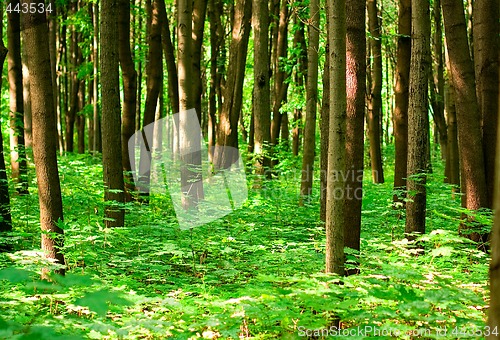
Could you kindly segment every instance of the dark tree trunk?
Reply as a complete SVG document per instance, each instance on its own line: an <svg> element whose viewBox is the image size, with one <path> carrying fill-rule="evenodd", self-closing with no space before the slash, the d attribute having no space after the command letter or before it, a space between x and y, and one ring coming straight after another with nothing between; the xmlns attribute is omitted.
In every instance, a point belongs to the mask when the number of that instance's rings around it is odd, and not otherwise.
<svg viewBox="0 0 500 340"><path fill-rule="evenodd" d="M370 43L370 47L372 58L371 73L372 71L371 82L371 88L369 92L368 105L368 134L370 142L370 154L373 183L384 183L384 178L382 162L381 139L381 131L382 99L381 95L382 87L382 57L380 24L379 20L377 4L377 0L368 0L367 5L369 24L369 28L371 36Z"/></svg>
<svg viewBox="0 0 500 340"><path fill-rule="evenodd" d="M168 92L171 108L174 114L179 112L179 100L178 83L177 68L175 58L175 50L172 42L170 30L170 24L167 15L164 2L165 1L161 0L159 5L163 8L161 21L165 23L162 26L161 39L166 62L167 71L168 75Z"/></svg>
<svg viewBox="0 0 500 340"><path fill-rule="evenodd" d="M0 232L12 231L12 223L10 209L10 199L9 195L7 174L6 172L4 155L3 140L2 134L0 132L0 219ZM3 75L3 66L8 52L6 47L4 46L3 39L0 39L0 70ZM0 4L0 16L3 21L3 4ZM0 36L3 37L3 25L0 25ZM0 252L4 250L8 250L9 247L2 246L0 248ZM2 88L3 77L0 77L0 88Z"/></svg>
<svg viewBox="0 0 500 340"><path fill-rule="evenodd" d="M93 73L94 77L93 86L93 95L94 93L93 101L94 139L93 151L97 153L102 151L101 118L99 112L98 104L99 96L98 88L99 80L99 75L98 71L99 65L98 51L99 47L99 6L96 2L93 6L94 9L93 14L94 38L93 39L93 52L94 68Z"/></svg>
<svg viewBox="0 0 500 340"><path fill-rule="evenodd" d="M425 0L412 0L412 35L409 93L408 126L408 164L407 183L409 200L406 205L406 219L405 232L409 234L416 233L425 233L426 199L426 183L428 132L428 74L430 70L430 38L431 32L429 2ZM413 234L408 238L414 238Z"/></svg>
<svg viewBox="0 0 500 340"><path fill-rule="evenodd" d="M202 107L202 96L203 92L202 71L201 63L202 57L202 51L203 37L207 5L208 1L204 0L193 0L192 21L192 59L193 77L192 79L193 83L192 87L193 93L194 107L196 110L200 124L202 121L201 117Z"/></svg>
<svg viewBox="0 0 500 340"><path fill-rule="evenodd" d="M236 4L234 18L233 30L230 51L223 105L220 112L216 143L217 147L214 156L214 161L215 169L225 169L231 166L237 159L233 158L237 155L225 146L238 148L238 122L243 102L243 85L248 47L249 38L251 27L250 23L252 14L252 4L251 0L239 0Z"/></svg>
<svg viewBox="0 0 500 340"><path fill-rule="evenodd" d="M122 164L121 139L120 101L119 82L119 55L118 32L118 4L117 0L102 0L100 47L101 80L102 100L102 144L103 174L105 189L105 201L107 205L105 212L105 224L109 227L118 227L124 225L124 210L120 206L124 201L124 184Z"/></svg>
<svg viewBox="0 0 500 340"><path fill-rule="evenodd" d="M326 195L327 183L328 161L328 142L329 130L330 96L330 81L329 72L330 66L329 59L329 45L327 44L325 48L325 61L322 80L323 86L323 94L321 110L320 133L321 138L320 143L320 165L321 169L320 174L320 220L326 223Z"/></svg>
<svg viewBox="0 0 500 340"><path fill-rule="evenodd" d="M445 108L447 116L447 134L448 138L447 147L447 152L445 168L445 174L447 182L459 188L460 186L460 171L458 142L457 131L456 108L455 109L454 91L452 81L450 80L445 91Z"/></svg>
<svg viewBox="0 0 500 340"><path fill-rule="evenodd" d="M476 91L478 98L478 104L482 121L482 131L486 181L487 191L487 207L492 208L494 185L496 146L493 142L497 139L498 116L499 112L498 95L499 83L498 85L499 67L498 53L499 47L499 16L498 12L499 4L498 0L481 1L479 0L474 2L473 16L473 39L476 86Z"/></svg>
<svg viewBox="0 0 500 340"><path fill-rule="evenodd" d="M303 96L304 90L304 80L307 76L307 47L305 41L304 23L300 19L296 13L294 23L298 27L295 32L294 37L293 47L300 49L300 55L298 59L299 64L295 71L294 77L296 86L301 93L300 95ZM301 143L302 127L302 108L297 106L294 110L294 114L292 136L292 152L294 156L298 156Z"/></svg>
<svg viewBox="0 0 500 340"><path fill-rule="evenodd" d="M61 251L63 244L63 231L58 225L63 219L62 201L56 154L57 147L56 126L51 75L49 47L46 43L49 37L47 21L44 13L36 13L32 14L23 14L23 31L31 83L31 96L33 127L33 153L37 179L40 210L40 223L42 231L41 246L47 258L55 260L58 264L65 265L64 257ZM23 1L23 3L33 3L37 5L44 4L44 1Z"/></svg>
<svg viewBox="0 0 500 340"><path fill-rule="evenodd" d="M10 140L12 177L16 183L16 189L19 194L28 194L27 170L27 166L24 142L24 135L23 120L24 111L23 82L21 52L20 31L20 12L11 11L7 13L8 21L8 73L9 83L10 105L9 119L10 123ZM12 7L19 4L19 0L11 2Z"/></svg>
<svg viewBox="0 0 500 340"><path fill-rule="evenodd" d="M365 4L365 0L352 0L346 2L346 9L347 39L346 46L347 50L346 69L347 115L346 142L346 172L345 211L346 217L344 227L344 246L360 251L360 242L363 172L364 138L364 121L366 81L366 67Z"/></svg>
<svg viewBox="0 0 500 340"><path fill-rule="evenodd" d="M408 97L411 48L411 0L399 0L398 30L397 56L396 73L395 98L394 123L395 149L394 189L401 192L394 195L393 198L394 202L405 202L401 199L406 195L402 191L406 190L407 162L408 146Z"/></svg>
<svg viewBox="0 0 500 340"><path fill-rule="evenodd" d="M120 0L119 3L118 26L119 34L119 56L122 73L123 83L123 97L122 120L121 142L122 150L122 165L124 173L125 187L125 201L128 202L132 200L132 192L136 189L131 171L131 162L129 154L128 142L135 131L135 126L137 98L137 73L134 67L130 45L130 2L127 0Z"/></svg>

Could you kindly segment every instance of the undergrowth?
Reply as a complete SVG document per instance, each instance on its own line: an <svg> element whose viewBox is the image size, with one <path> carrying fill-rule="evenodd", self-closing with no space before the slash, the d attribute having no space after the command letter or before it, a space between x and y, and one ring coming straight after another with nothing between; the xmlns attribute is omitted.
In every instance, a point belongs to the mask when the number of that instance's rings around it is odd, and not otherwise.
<svg viewBox="0 0 500 340"><path fill-rule="evenodd" d="M375 186L367 177L364 186L361 253L348 252L349 263L358 265L361 274L345 277L324 274L325 240L324 226L319 221L319 202L318 193L304 206L298 206L299 180L283 175L278 180L268 181L260 192L249 190L249 198L242 208L222 219L191 230L180 231L169 197L153 196L149 205L134 203L127 205L126 228L108 229L102 222L102 185L100 161L89 156L70 155L59 160L65 213L64 229L66 238L64 251L68 268L66 277L53 276L48 280L40 280L41 269L54 265L42 261L39 248L40 239L36 185L32 183L29 196L13 196L14 233L4 241L14 245L15 252L0 254L0 338L9 339L177 339L219 338L292 339L301 337L318 338L336 334L339 339L368 337L410 339L417 338L466 338L484 334L488 291L487 285L489 256L457 232L460 214L459 197L435 175L430 175L428 189L427 234L419 238L424 250L416 248L404 238L404 210L393 209L391 181Z"/></svg>

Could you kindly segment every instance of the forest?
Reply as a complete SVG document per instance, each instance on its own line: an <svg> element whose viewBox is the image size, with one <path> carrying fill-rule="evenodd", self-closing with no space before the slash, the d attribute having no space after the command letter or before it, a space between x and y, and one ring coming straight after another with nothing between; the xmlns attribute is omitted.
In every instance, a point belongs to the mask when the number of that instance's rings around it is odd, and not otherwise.
<svg viewBox="0 0 500 340"><path fill-rule="evenodd" d="M366 339L495 339L500 335L500 120L500 0L0 0L0 66L0 339Z"/></svg>

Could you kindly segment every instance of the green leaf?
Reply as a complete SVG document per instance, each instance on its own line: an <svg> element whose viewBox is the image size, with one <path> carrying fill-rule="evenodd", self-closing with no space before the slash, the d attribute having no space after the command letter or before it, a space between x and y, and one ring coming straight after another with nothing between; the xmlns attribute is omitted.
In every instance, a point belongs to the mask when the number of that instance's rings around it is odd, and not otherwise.
<svg viewBox="0 0 500 340"><path fill-rule="evenodd" d="M30 281L34 273L30 271L24 269L16 268L6 268L1 270L0 271L0 280L7 280L13 283L20 283Z"/></svg>
<svg viewBox="0 0 500 340"><path fill-rule="evenodd" d="M95 292L87 293L84 297L80 298L75 301L75 305L83 306L87 307L92 311L96 312L99 316L105 316L109 308L108 304L112 304L120 306L127 306L132 304L130 301L122 297L120 293L112 291L105 289L103 289Z"/></svg>

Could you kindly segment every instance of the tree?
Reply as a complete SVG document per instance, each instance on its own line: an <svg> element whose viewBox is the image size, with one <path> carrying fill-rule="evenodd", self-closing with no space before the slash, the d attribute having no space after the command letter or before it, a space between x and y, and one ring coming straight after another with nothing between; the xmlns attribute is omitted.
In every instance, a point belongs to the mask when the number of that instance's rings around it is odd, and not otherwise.
<svg viewBox="0 0 500 340"><path fill-rule="evenodd" d="M406 218L405 233L417 233L425 233L426 199L426 173L427 167L428 123L428 74L430 70L430 34L431 36L429 2L425 0L412 0L412 35L409 92L408 127L408 155L407 176L408 200L406 206Z"/></svg>
<svg viewBox="0 0 500 340"><path fill-rule="evenodd" d="M202 75L202 70L201 66L202 56L203 36L205 23L206 12L208 1L204 0L193 0L192 9L192 60L193 76L192 81L193 83L192 88L194 92L193 95L194 107L196 110L200 124L202 123L201 117L202 111L202 96L203 92Z"/></svg>
<svg viewBox="0 0 500 340"><path fill-rule="evenodd" d="M345 211L344 194L345 196L346 148L345 142L346 136L346 0L328 0L329 13L328 17L328 23L330 54L330 105L328 163L326 206L326 272L344 275L344 231Z"/></svg>
<svg viewBox="0 0 500 340"><path fill-rule="evenodd" d="M364 0L346 1L346 72L346 91L347 95L346 110L347 123L346 127L346 175L345 208L345 216L350 216L345 221L344 228L345 246L360 251L361 212L362 202L363 164L364 148L364 133L366 74L366 38L365 31L366 9Z"/></svg>
<svg viewBox="0 0 500 340"><path fill-rule="evenodd" d="M300 201L303 205L302 199L311 194L313 179L313 170L315 155L316 123L316 117L318 94L318 60L319 40L320 14L319 0L312 0L309 4L309 9L311 16L310 22L308 26L309 43L307 51L307 63L306 100L306 118L304 132L303 157L302 164L300 196L302 197Z"/></svg>
<svg viewBox="0 0 500 340"><path fill-rule="evenodd" d="M59 264L64 265L64 257L61 251L63 244L63 230L57 225L63 221L62 201L56 154L57 142L56 114L54 109L53 90L51 79L50 59L49 48L47 44L48 34L47 20L44 13L23 13L23 31L30 76L30 82L33 128L33 151L37 180L40 211L40 223L42 231L41 246L47 258L55 260ZM22 3L40 5L44 4L44 0L23 0Z"/></svg>
<svg viewBox="0 0 500 340"><path fill-rule="evenodd" d="M395 99L394 122L395 150L394 190L406 190L406 185L408 144L408 95L411 48L411 0L399 0L398 28L397 55L396 72ZM400 195L395 194L393 197L394 202L400 202Z"/></svg>
<svg viewBox="0 0 500 340"><path fill-rule="evenodd" d="M121 141L120 93L119 90L119 57L118 34L118 0L103 0L101 3L102 8L101 15L101 28L100 45L101 55L100 59L101 71L102 111L102 142L103 176L105 188L105 200L106 204L105 215L105 222L107 227L118 227L124 225L124 210L118 205L124 202L124 185L122 164Z"/></svg>
<svg viewBox="0 0 500 340"><path fill-rule="evenodd" d="M119 25L118 29L119 39L119 58L122 71L123 85L122 131L121 132L122 158L122 166L124 171L125 183L125 200L128 201L132 200L131 193L134 189L133 177L131 175L131 165L128 146L128 141L135 132L135 126L137 94L137 73L134 67L130 45L130 2L126 0L119 0Z"/></svg>
<svg viewBox="0 0 500 340"><path fill-rule="evenodd" d="M268 32L269 12L268 1L264 0L253 0L252 7L252 25L254 33L254 77L253 102L254 128L254 152L257 158L255 173L259 175L263 175L266 167L269 167L270 161L267 155L267 149L270 142L270 90L269 67L269 41Z"/></svg>
<svg viewBox="0 0 500 340"><path fill-rule="evenodd" d="M224 96L224 101L220 112L216 143L217 147L214 156L214 161L215 169L226 169L237 160L232 157L236 155L224 146L238 148L238 120L240 116L243 102L243 87L249 38L251 27L252 4L251 0L240 0L235 4L234 22L232 31L233 33L229 53L229 59Z"/></svg>
<svg viewBox="0 0 500 340"><path fill-rule="evenodd" d="M442 0L442 8L449 62L450 73L455 92L455 97L461 172L461 186L463 207L474 210L487 206L487 197L480 116L477 101L475 85L474 67L470 55L464 14L463 3L458 0Z"/></svg>
<svg viewBox="0 0 500 340"><path fill-rule="evenodd" d="M7 11L8 23L7 27L8 33L8 70L10 102L10 110L9 114L10 128L10 138L11 160L12 177L17 183L17 192L21 194L28 194L27 169L27 165L25 153L23 119L24 111L23 84L20 33L20 13L15 11ZM11 6L19 5L19 0L10 2Z"/></svg>
<svg viewBox="0 0 500 340"><path fill-rule="evenodd" d="M370 41L371 59L371 87L369 92L368 105L368 133L370 144L370 155L372 170L373 183L384 183L384 178L382 161L380 121L382 114L382 99L381 95L382 87L382 45L379 18L377 4L377 0L367 0L367 7L369 23L369 28L371 37Z"/></svg>
<svg viewBox="0 0 500 340"><path fill-rule="evenodd" d="M482 128L483 145L485 164L485 172L487 191L487 207L492 208L495 167L495 143L489 142L496 140L498 115L498 89L499 85L497 81L499 72L499 62L498 58L499 42L499 16L498 12L499 4L499 0L491 0L489 1L475 1L473 4L473 42L476 86L476 90L480 115L483 123Z"/></svg>
<svg viewBox="0 0 500 340"><path fill-rule="evenodd" d="M8 186L8 182L7 175L5 167L5 162L3 148L3 138L0 132L0 232L11 231L12 229L12 222L10 210L10 200ZM0 69L3 75L3 66L8 52L3 42L3 25L0 25L0 47ZM0 16L3 21L3 7L0 3ZM1 89L3 77L0 77L0 87ZM0 252L2 249L0 246Z"/></svg>
<svg viewBox="0 0 500 340"><path fill-rule="evenodd" d="M190 125L188 119L189 115L188 110L192 109L194 104L192 81L193 74L192 69L192 18L193 10L191 0L178 0L177 4L178 18L178 47L177 51L178 61L179 115L179 139L181 158L181 176L182 198L182 205L185 210L196 208L200 200L203 199L203 185L201 173L201 153L200 149L201 137L198 131Z"/></svg>

